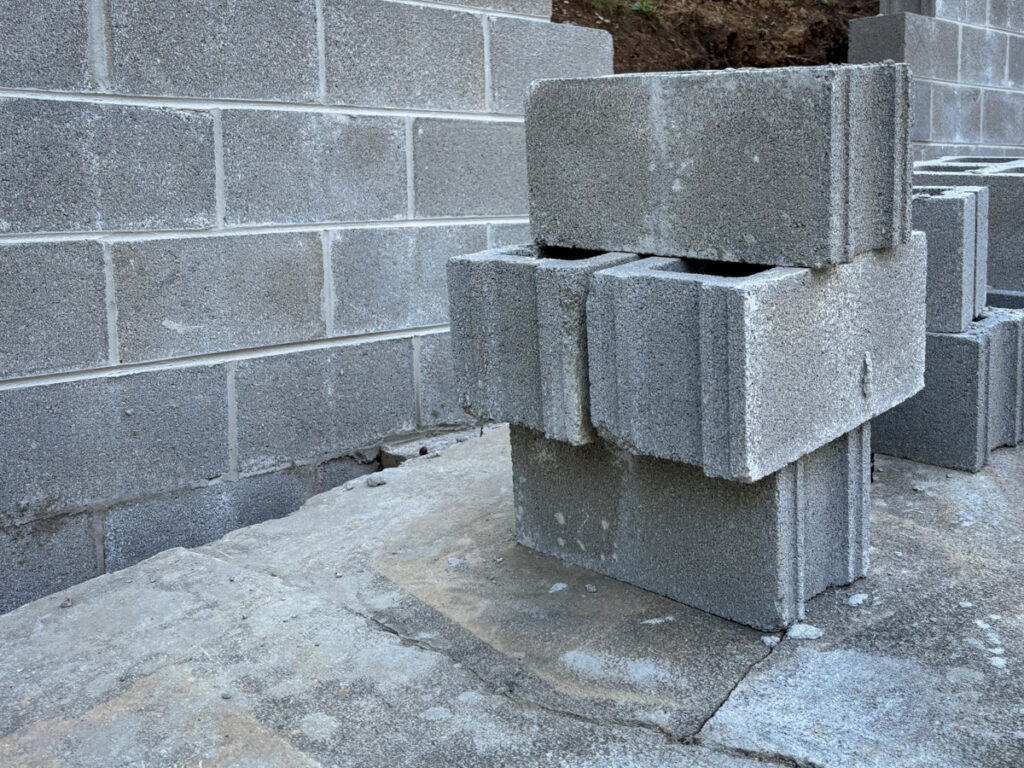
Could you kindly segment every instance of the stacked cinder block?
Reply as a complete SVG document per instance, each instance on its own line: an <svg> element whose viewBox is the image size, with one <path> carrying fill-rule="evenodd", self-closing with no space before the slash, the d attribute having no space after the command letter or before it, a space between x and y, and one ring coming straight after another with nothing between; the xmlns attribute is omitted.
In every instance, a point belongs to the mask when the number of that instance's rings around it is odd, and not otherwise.
<svg viewBox="0 0 1024 768"><path fill-rule="evenodd" d="M914 119L911 136L916 160L952 155L1024 156L1024 134L1020 127L1024 118L1024 0L881 0L880 16L851 19L849 29L849 61L854 64L890 60L909 63L913 76Z"/></svg>
<svg viewBox="0 0 1024 768"><path fill-rule="evenodd" d="M197 0L0 0L0 129L5 139L0 161L0 443L0 612L171 546L202 544L237 526L294 511L310 495L372 468L357 459L388 436L466 422L453 394L445 265L447 256L528 239L523 105L529 82L538 78L610 74L612 38L603 31L550 23L551 0L461 0L415 3L374 0L203 1Z"/></svg>
<svg viewBox="0 0 1024 768"><path fill-rule="evenodd" d="M479 417L511 421L517 536L523 544L740 622L772 630L801 619L805 601L828 586L851 582L867 569L870 419L915 394L923 383L926 261L924 238L909 230L907 137L909 82L905 66L881 65L633 76L549 81L533 85L527 109L527 147L533 244L453 258L448 265L457 389L467 409Z"/></svg>

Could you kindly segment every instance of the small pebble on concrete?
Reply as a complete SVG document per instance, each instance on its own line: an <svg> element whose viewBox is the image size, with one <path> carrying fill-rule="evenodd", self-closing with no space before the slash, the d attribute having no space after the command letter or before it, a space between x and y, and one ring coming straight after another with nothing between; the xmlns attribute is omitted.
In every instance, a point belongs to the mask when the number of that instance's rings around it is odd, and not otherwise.
<svg viewBox="0 0 1024 768"><path fill-rule="evenodd" d="M377 487L385 485L387 481L384 478L377 474L372 474L367 477L366 484L369 487Z"/></svg>
<svg viewBox="0 0 1024 768"><path fill-rule="evenodd" d="M869 599L870 595L866 593L858 593L853 595L852 595L846 600L846 604L852 607L862 606Z"/></svg>
<svg viewBox="0 0 1024 768"><path fill-rule="evenodd" d="M780 642L780 638L776 636L771 635L761 636L761 642L769 648L773 648L777 646Z"/></svg>
<svg viewBox="0 0 1024 768"><path fill-rule="evenodd" d="M565 583L559 582L552 585L549 590L549 593L554 593L566 590L568 585Z"/></svg>
<svg viewBox="0 0 1024 768"><path fill-rule="evenodd" d="M787 633L788 638L800 640L812 640L819 639L823 634L822 630L812 625L804 623L799 623L791 626Z"/></svg>
<svg viewBox="0 0 1024 768"><path fill-rule="evenodd" d="M585 586L585 590L590 593L595 593L597 592L597 588L595 585L591 584L586 584Z"/></svg>

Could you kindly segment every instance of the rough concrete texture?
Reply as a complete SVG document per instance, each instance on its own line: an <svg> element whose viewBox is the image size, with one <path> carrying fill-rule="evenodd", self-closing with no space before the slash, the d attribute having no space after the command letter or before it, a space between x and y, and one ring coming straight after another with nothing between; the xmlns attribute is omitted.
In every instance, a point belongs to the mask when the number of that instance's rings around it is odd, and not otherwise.
<svg viewBox="0 0 1024 768"><path fill-rule="evenodd" d="M498 429L434 459L417 459L381 474L386 485L335 491L313 499L295 515L230 534L214 545L193 551L172 550L129 569L65 590L0 618L0 747L0 763L16 767L61 762L85 768L106 768L113 764L229 764L393 766L398 755L404 765L672 766L676 768L747 768L797 763L872 768L883 765L1016 768L1020 752L1022 567L1016 553L1023 544L1024 462L1019 451L999 451L983 474L967 476L882 457L877 462L872 576L809 602L807 620L823 632L817 641L784 637L770 649L757 632L517 546L510 539L513 505L506 429Z"/></svg>
<svg viewBox="0 0 1024 768"><path fill-rule="evenodd" d="M524 113L527 92L531 83L539 79L582 77L609 75L613 72L613 48L611 35L605 30L504 17L492 17L487 20L489 27L490 68L492 73L493 103L495 111L518 114Z"/></svg>
<svg viewBox="0 0 1024 768"><path fill-rule="evenodd" d="M961 334L928 334L924 391L873 421L873 449L879 452L945 467L976 472L985 464L992 449L1022 442L1022 386L1021 357L1023 310L988 308L986 315Z"/></svg>
<svg viewBox="0 0 1024 768"><path fill-rule="evenodd" d="M77 91L88 89L92 84L89 69L89 35L88 0L36 0L28 4L22 0L1 0L0 5L0 48L4 53L0 66L0 81L7 87L50 89Z"/></svg>
<svg viewBox="0 0 1024 768"><path fill-rule="evenodd" d="M539 17L546 21L551 18L552 8L552 0L452 0L451 5L463 6L481 9L490 9L524 15Z"/></svg>
<svg viewBox="0 0 1024 768"><path fill-rule="evenodd" d="M1024 232L1024 224L1020 212L1024 206L1024 163L1011 159L990 163L964 163L960 157L947 157L937 161L923 162L914 165L914 186L987 186L989 190L989 238L987 268L989 286L1002 290L1024 291L1024 251L1019 247Z"/></svg>
<svg viewBox="0 0 1024 768"><path fill-rule="evenodd" d="M531 242L530 228L528 223L520 224L493 224L489 226L490 248L500 248L513 245L527 244Z"/></svg>
<svg viewBox="0 0 1024 768"><path fill-rule="evenodd" d="M854 65L889 60L907 63L915 77L958 83L960 26L953 22L929 18L912 13L897 13L893 15L873 16L850 19L848 61Z"/></svg>
<svg viewBox="0 0 1024 768"><path fill-rule="evenodd" d="M847 584L864 575L868 566L870 427L859 428L753 485L706 477L697 467L632 455L604 441L581 447L547 439L537 432L512 425L511 438L516 510L516 538L524 545L723 617L772 632L804 618L804 602L829 586Z"/></svg>
<svg viewBox="0 0 1024 768"><path fill-rule="evenodd" d="M854 262L823 270L791 268L721 270L719 264L660 258L647 259L595 273L587 307L590 366L591 419L601 435L629 451L699 466L710 476L751 482L767 476L912 396L923 387L924 365L926 248L923 234L915 233L912 243L897 250L863 253Z"/></svg>
<svg viewBox="0 0 1024 768"><path fill-rule="evenodd" d="M990 289L987 294L988 298L988 305L992 307L1018 309L1024 308L1024 292L1018 291L1003 291L994 289Z"/></svg>
<svg viewBox="0 0 1024 768"><path fill-rule="evenodd" d="M967 142L981 142L982 89L934 83L930 85L931 99L930 113L925 113L923 119L929 121L930 130L927 138L936 141Z"/></svg>
<svg viewBox="0 0 1024 768"><path fill-rule="evenodd" d="M927 236L927 329L932 332L961 333L984 310L987 289L988 189L984 187L914 187L913 226Z"/></svg>
<svg viewBox="0 0 1024 768"><path fill-rule="evenodd" d="M445 269L446 260L454 255L477 252L487 247L486 225L461 225L338 230L329 234L335 304L334 331L337 336L445 324L448 320L448 296Z"/></svg>
<svg viewBox="0 0 1024 768"><path fill-rule="evenodd" d="M905 65L886 64L857 67L815 67L635 75L540 82L531 89L527 112L527 154L532 232L537 242L555 246L791 266L818 266L849 262L860 251L898 246L909 238L909 76Z"/></svg>
<svg viewBox="0 0 1024 768"><path fill-rule="evenodd" d="M0 246L0 342L0 378L10 378L98 366L107 361L108 355L103 258L102 249L97 242L12 245Z"/></svg>
<svg viewBox="0 0 1024 768"><path fill-rule="evenodd" d="M119 352L122 363L154 360L321 338L326 334L321 302L324 272L319 233L291 233L258 235L171 239L116 243L107 246L111 257L116 291Z"/></svg>
<svg viewBox="0 0 1024 768"><path fill-rule="evenodd" d="M447 266L451 312L451 332L456 386L461 406L480 419L509 422L539 430L550 438L578 445L594 439L589 407L587 323L587 296L593 272L636 260L636 255L616 253L564 259L559 252L527 244L451 258Z"/></svg>
<svg viewBox="0 0 1024 768"><path fill-rule="evenodd" d="M399 118L357 117L327 113L225 110L223 114L226 221L230 224L246 224L331 222L404 218L407 213L405 123Z"/></svg>
<svg viewBox="0 0 1024 768"><path fill-rule="evenodd" d="M959 81L966 83L997 86L1004 86L1006 75L1008 36L1004 32L965 25L961 27Z"/></svg>
<svg viewBox="0 0 1024 768"><path fill-rule="evenodd" d="M333 103L481 112L485 107L484 36L480 17L470 13L372 0L328 0L324 5L327 93L329 101Z"/></svg>
<svg viewBox="0 0 1024 768"><path fill-rule="evenodd" d="M318 60L315 4L303 2L266 3L261 0L233 0L228 3L211 3L204 0L178 0L170 4L159 0L108 0L110 88L116 92L182 96L312 102L318 99Z"/></svg>
<svg viewBox="0 0 1024 768"><path fill-rule="evenodd" d="M474 421L461 407L455 379L451 337L449 331L421 336L413 342L418 346L420 369L419 392L419 426L423 428L436 426L459 425Z"/></svg>
<svg viewBox="0 0 1024 768"><path fill-rule="evenodd" d="M415 213L421 217L508 215L525 215L528 211L524 128L521 123L485 122L435 119L416 119L413 125L413 151L415 160L414 183Z"/></svg>
<svg viewBox="0 0 1024 768"><path fill-rule="evenodd" d="M0 175L8 189L18 192L0 197L0 232L171 229L203 229L215 224L215 184L213 118L209 114L193 111L101 104L88 104L26 99L0 99L0 130L5 138L5 151L0 159Z"/></svg>

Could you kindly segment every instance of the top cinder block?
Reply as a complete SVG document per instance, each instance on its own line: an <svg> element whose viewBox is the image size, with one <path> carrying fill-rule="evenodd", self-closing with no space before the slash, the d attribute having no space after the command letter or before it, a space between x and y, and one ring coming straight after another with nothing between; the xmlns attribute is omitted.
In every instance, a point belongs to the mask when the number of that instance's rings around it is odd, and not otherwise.
<svg viewBox="0 0 1024 768"><path fill-rule="evenodd" d="M849 262L861 251L896 247L909 239L909 73L905 65L891 64L631 75L537 82L528 98L526 126L531 223L534 240L545 245L784 266L820 266Z"/></svg>

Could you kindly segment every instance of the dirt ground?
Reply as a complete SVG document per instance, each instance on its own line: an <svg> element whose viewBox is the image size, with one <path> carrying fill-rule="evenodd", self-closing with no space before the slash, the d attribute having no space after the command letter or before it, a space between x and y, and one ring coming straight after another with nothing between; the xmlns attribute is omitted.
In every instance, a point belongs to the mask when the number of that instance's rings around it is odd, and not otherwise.
<svg viewBox="0 0 1024 768"><path fill-rule="evenodd" d="M553 21L605 29L613 35L615 46L615 73L634 72L825 64L846 62L849 18L878 14L879 0L553 0Z"/></svg>

